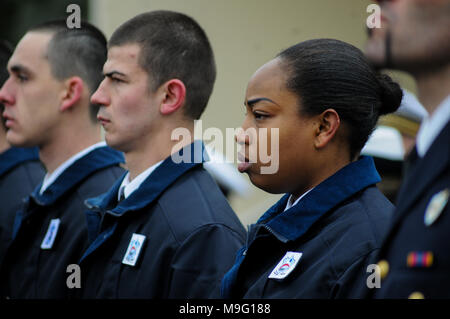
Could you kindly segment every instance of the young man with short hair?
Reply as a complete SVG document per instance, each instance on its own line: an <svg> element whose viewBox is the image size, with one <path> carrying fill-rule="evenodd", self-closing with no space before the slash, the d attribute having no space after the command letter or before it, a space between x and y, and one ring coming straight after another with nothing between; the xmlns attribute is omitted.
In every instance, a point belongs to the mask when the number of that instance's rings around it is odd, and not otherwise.
<svg viewBox="0 0 450 319"><path fill-rule="evenodd" d="M220 280L233 262L236 252L243 242L245 231L212 177L203 168L203 143L193 140L194 120L199 118L206 106L213 88L216 73L213 53L206 35L200 26L191 18L183 14L167 11L155 11L139 15L121 25L114 33L109 41L108 58L103 69L105 78L91 99L93 103L101 105L98 118L105 129L105 139L110 146L124 152L129 171L123 179L118 180L108 193L87 201L89 230L91 244L81 259L82 285L81 291L84 298L204 298L218 296ZM171 137L177 128L187 129L191 136L179 142Z"/></svg>
<svg viewBox="0 0 450 319"><path fill-rule="evenodd" d="M4 105L0 102L0 200L1 204L0 215L0 264L2 262L6 248L11 240L13 224L16 212L21 206L23 199L31 193L34 188L43 178L45 171L39 160L38 151L36 148L19 148L13 147L6 141L6 132L5 121L1 114L4 109ZM7 63L12 53L12 49L8 43L0 40L0 88L8 78Z"/></svg>
<svg viewBox="0 0 450 319"><path fill-rule="evenodd" d="M87 230L84 212L84 199L103 193L124 171L119 165L123 160L123 154L108 147L101 141L100 126L95 119L96 109L90 102L90 97L102 78L101 69L106 57L106 41L102 33L92 25L83 23L81 29L68 29L64 20L44 23L28 31L20 41L8 63L9 78L0 91L0 100L5 106L4 116L6 123L8 142L16 146L38 146L40 158L47 171L44 179L30 195L22 208L17 212L12 233L12 240L0 269L0 292L3 297L14 298L64 298L68 296L67 278L70 274L66 273L68 265L77 263L87 242Z"/></svg>

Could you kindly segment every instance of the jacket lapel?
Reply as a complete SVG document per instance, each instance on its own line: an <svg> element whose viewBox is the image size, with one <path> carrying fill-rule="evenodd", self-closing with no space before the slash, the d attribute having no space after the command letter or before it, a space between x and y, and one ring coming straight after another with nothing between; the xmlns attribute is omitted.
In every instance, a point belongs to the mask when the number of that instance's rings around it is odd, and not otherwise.
<svg viewBox="0 0 450 319"><path fill-rule="evenodd" d="M130 196L119 203L117 201L117 195L123 179L126 173L118 180L108 192L99 196L87 199L84 203L90 211L86 212L89 236L92 242L80 260L80 263L89 255L96 250L114 234L117 226L117 219L130 212L138 211L148 206L158 199L159 195L163 192L179 178L188 171L202 165L204 161L208 160L203 143L200 141L195 141L181 150L177 154L187 162L175 163L173 155L166 158L144 181L138 189L133 192ZM115 221L111 225L104 227L104 218L108 215L114 217ZM188 154L188 156L183 157L183 154Z"/></svg>
<svg viewBox="0 0 450 319"><path fill-rule="evenodd" d="M396 213L394 215L394 223L397 223L407 212L411 211L410 208L421 195L427 190L429 186L439 175L442 172L448 167L450 160L450 149L449 145L450 137L450 123L449 121L442 131L436 139L424 157L417 162L407 176L400 191L397 202L398 202Z"/></svg>
<svg viewBox="0 0 450 319"><path fill-rule="evenodd" d="M270 228L271 232L279 238L284 238L289 241L296 240L301 236L318 220L325 214L341 203L360 191L379 182L380 177L375 167L372 157L362 156L359 160L349 164L322 182L314 188L297 204L283 212L287 199L286 195L281 201L285 205L275 205L261 217L258 223L264 223Z"/></svg>

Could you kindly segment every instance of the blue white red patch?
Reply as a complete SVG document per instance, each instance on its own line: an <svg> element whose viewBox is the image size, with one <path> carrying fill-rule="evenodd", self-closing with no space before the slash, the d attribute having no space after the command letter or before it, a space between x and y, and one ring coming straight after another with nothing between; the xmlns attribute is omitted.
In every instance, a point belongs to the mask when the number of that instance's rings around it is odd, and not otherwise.
<svg viewBox="0 0 450 319"><path fill-rule="evenodd" d="M122 263L127 265L134 266L136 265L139 255L142 249L142 247L146 238L146 236L139 234L133 233L132 237L129 244L126 252L122 261Z"/></svg>
<svg viewBox="0 0 450 319"><path fill-rule="evenodd" d="M288 251L285 255L276 266L272 271L268 278L275 279L283 279L289 275L294 269L296 266L302 255L302 253L298 252L294 252Z"/></svg>

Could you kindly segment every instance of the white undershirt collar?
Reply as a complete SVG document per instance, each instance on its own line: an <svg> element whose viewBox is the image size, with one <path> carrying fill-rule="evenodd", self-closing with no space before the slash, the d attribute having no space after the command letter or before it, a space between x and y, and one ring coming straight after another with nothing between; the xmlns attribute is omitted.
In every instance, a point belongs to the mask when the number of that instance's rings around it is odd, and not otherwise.
<svg viewBox="0 0 450 319"><path fill-rule="evenodd" d="M120 197L123 192L124 198L128 198L131 194L133 192L140 187L141 183L164 161L161 161L157 163L153 165L141 173L137 176L131 181L129 179L130 173L129 175L129 171L124 178L119 188L118 195L118 200L120 200Z"/></svg>
<svg viewBox="0 0 450 319"><path fill-rule="evenodd" d="M284 211L288 210L288 209L297 204L298 204L299 201L313 189L313 188L309 190L304 193L293 203L292 204L292 200L293 198L291 194L287 202L286 207Z"/></svg>
<svg viewBox="0 0 450 319"><path fill-rule="evenodd" d="M42 195L45 190L52 184L53 184L60 175L76 161L95 149L105 146L106 146L106 144L104 141L97 143L81 151L74 155L64 162L59 166L50 174L47 173L45 176L39 193Z"/></svg>
<svg viewBox="0 0 450 319"><path fill-rule="evenodd" d="M417 135L417 139L416 144L417 152L420 157L424 157L426 153L429 149L436 138L445 126L450 120L450 95L443 100L431 116L429 115L423 119L419 131Z"/></svg>

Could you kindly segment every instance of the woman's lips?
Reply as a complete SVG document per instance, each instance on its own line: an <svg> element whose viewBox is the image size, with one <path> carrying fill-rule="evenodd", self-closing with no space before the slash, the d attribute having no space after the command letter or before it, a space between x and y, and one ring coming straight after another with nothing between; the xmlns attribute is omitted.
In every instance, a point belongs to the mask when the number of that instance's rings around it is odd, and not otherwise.
<svg viewBox="0 0 450 319"><path fill-rule="evenodd" d="M245 172L250 168L251 164L252 163L247 162L243 162L238 164L238 169L240 173L244 173Z"/></svg>
<svg viewBox="0 0 450 319"><path fill-rule="evenodd" d="M238 154L238 161L239 161L238 165L238 169L240 173L242 173L248 170L252 164L249 161L245 156L239 153Z"/></svg>

